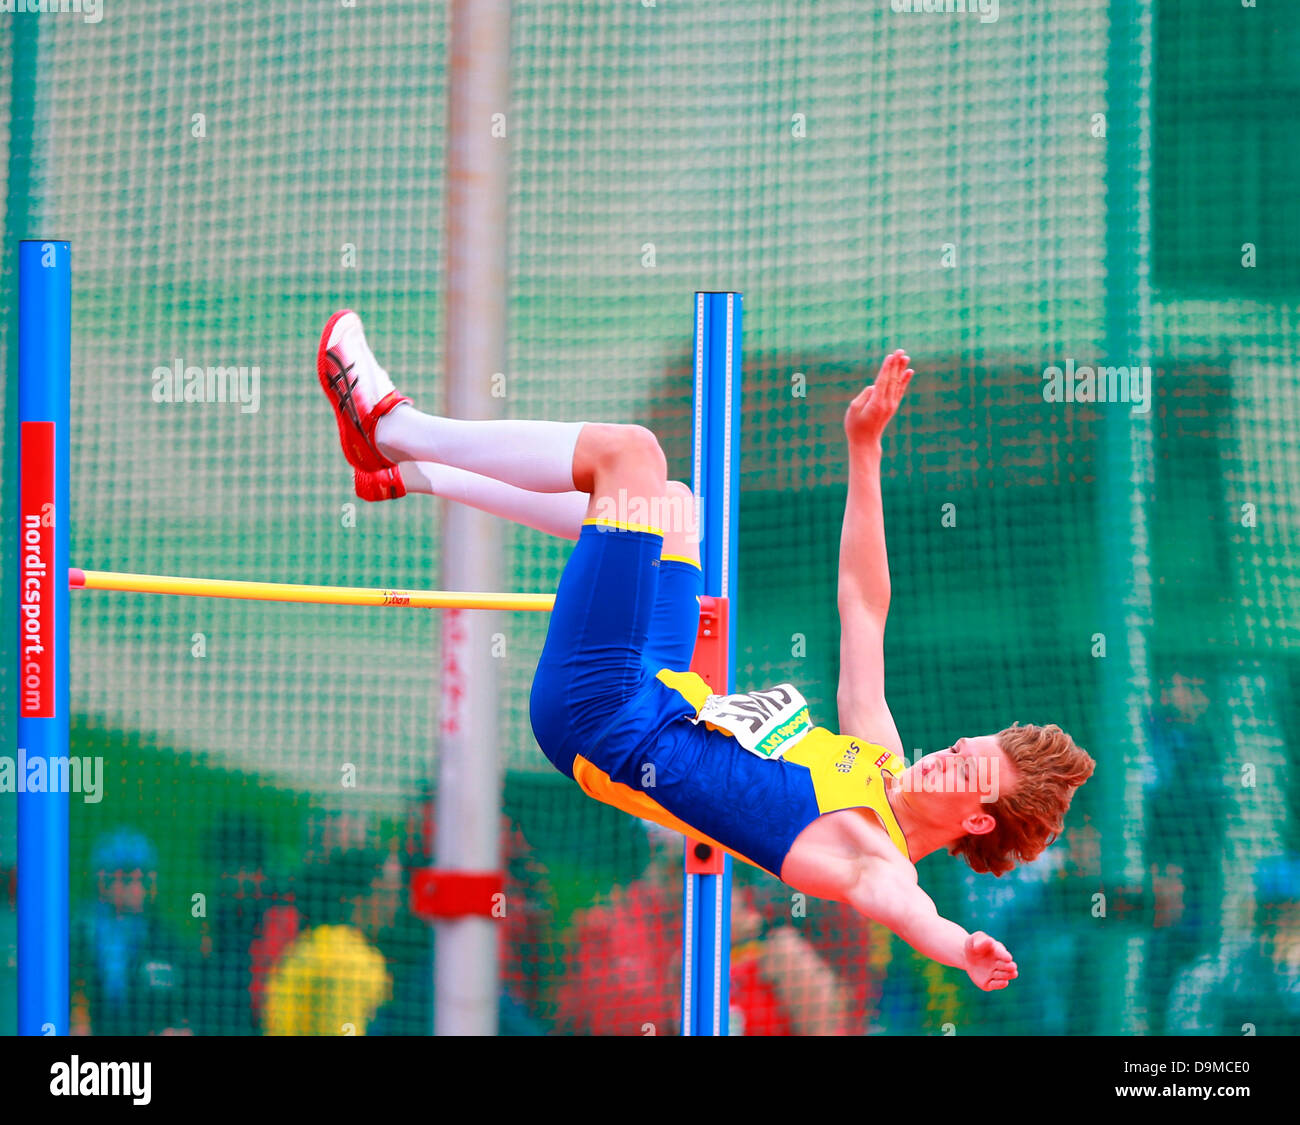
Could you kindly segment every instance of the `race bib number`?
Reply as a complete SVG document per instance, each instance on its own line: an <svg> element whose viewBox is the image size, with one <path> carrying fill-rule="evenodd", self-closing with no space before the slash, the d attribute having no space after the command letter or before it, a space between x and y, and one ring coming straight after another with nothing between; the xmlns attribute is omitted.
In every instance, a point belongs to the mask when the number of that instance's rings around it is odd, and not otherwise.
<svg viewBox="0 0 1300 1125"><path fill-rule="evenodd" d="M700 710L695 722L707 722L728 732L746 749L765 759L778 759L792 746L813 729L806 700L791 684L782 684L762 691L722 696L710 695Z"/></svg>

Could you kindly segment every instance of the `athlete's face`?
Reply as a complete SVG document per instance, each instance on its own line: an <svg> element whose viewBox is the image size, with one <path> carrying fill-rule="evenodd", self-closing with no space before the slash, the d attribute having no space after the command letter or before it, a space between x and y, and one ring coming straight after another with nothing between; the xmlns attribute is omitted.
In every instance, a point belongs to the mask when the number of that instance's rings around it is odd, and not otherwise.
<svg viewBox="0 0 1300 1125"><path fill-rule="evenodd" d="M990 813L992 804L1015 785L1015 770L994 735L961 737L949 747L922 757L905 771L901 779L913 802L925 808L927 819L961 828L966 832L978 834L992 830L995 825Z"/></svg>

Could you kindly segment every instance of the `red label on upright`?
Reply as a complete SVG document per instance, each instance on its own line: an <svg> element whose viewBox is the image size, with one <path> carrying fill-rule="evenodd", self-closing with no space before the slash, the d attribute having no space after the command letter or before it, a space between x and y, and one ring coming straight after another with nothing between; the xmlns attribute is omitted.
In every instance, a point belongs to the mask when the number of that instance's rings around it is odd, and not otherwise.
<svg viewBox="0 0 1300 1125"><path fill-rule="evenodd" d="M701 608L696 643L690 670L701 677L714 694L727 694L729 686L729 672L728 649L729 636L728 615L728 600L722 597L705 595L700 598Z"/></svg>
<svg viewBox="0 0 1300 1125"><path fill-rule="evenodd" d="M55 610L55 424L51 422L23 422L20 427L19 600L19 647L18 651L20 718L52 718L55 713L55 652L54 648Z"/></svg>

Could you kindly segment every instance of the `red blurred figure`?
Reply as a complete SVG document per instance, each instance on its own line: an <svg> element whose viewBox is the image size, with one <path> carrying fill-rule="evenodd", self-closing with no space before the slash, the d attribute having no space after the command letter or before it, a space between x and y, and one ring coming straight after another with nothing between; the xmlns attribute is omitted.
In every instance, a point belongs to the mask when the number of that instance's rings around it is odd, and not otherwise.
<svg viewBox="0 0 1300 1125"><path fill-rule="evenodd" d="M680 968L682 941L682 837L648 824L652 858L643 877L628 885L615 887L604 901L575 914L568 940L565 975L557 991L559 1031L568 1034L617 1035L677 1034L680 1022ZM842 1034L845 1000L832 972L810 944L787 925L763 933L763 922L748 887L733 885L729 1031L743 1035Z"/></svg>

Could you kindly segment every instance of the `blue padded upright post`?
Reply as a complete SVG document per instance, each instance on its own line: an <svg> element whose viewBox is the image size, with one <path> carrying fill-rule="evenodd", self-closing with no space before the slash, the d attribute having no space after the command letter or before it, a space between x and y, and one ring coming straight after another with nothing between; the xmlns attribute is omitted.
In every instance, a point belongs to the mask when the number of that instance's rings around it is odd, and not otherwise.
<svg viewBox="0 0 1300 1125"><path fill-rule="evenodd" d="M730 692L734 687L740 416L742 294L696 292L695 297L692 485L700 510L704 594L726 599L726 684L714 687ZM723 855L711 873L691 872L692 858L688 853L685 877L682 992L682 1032L686 1035L727 1035L729 1014L731 857Z"/></svg>
<svg viewBox="0 0 1300 1125"><path fill-rule="evenodd" d="M67 765L69 748L68 676L69 419L71 307L70 244L62 241L19 242L19 444L17 481L19 490L16 681L17 694L18 1032L26 1036L69 1033L69 802Z"/></svg>

